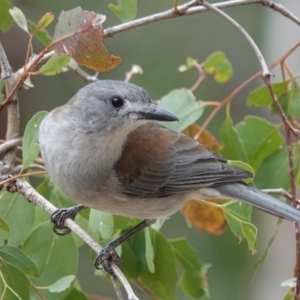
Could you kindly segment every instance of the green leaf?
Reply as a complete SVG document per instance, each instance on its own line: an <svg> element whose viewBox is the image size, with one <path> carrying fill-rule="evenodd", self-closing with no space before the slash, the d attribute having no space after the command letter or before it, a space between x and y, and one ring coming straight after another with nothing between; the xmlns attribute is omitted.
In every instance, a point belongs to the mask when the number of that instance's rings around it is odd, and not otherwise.
<svg viewBox="0 0 300 300"><path fill-rule="evenodd" d="M2 260L0 269L1 273L0 281L2 281L2 285L4 288L3 292L0 289L1 299L10 300L30 300L29 292L30 294L30 283L28 279L24 273L20 270L14 266Z"/></svg>
<svg viewBox="0 0 300 300"><path fill-rule="evenodd" d="M36 24L32 21L28 19L27 21L29 29L31 33L35 32L34 36L42 45L46 47L47 46L52 42L52 37L51 37L46 29L41 30L37 31L36 30Z"/></svg>
<svg viewBox="0 0 300 300"><path fill-rule="evenodd" d="M1 217L10 228L10 232L0 231L0 244L3 245L19 246L26 239L30 233L32 229L34 220L34 205L28 202L28 201L23 195L16 193L11 193L2 191L0 194L0 213Z"/></svg>
<svg viewBox="0 0 300 300"><path fill-rule="evenodd" d="M26 126L23 139L23 164L22 168L23 170L30 166L34 161L38 154L40 149L39 148L38 140L39 132L39 128L40 124L45 117L48 113L44 111L41 111L34 115L29 121Z"/></svg>
<svg viewBox="0 0 300 300"><path fill-rule="evenodd" d="M294 80L292 80L292 85L290 90L288 94L288 104L289 102L288 116L289 116L296 119L299 118L300 118L300 91L296 81Z"/></svg>
<svg viewBox="0 0 300 300"><path fill-rule="evenodd" d="M106 239L110 238L113 232L114 226L114 220L112 215L108 213L99 211L97 210L92 209L90 210L89 221L89 232L94 239L99 240L99 234L100 232L101 236L102 239Z"/></svg>
<svg viewBox="0 0 300 300"><path fill-rule="evenodd" d="M235 236L237 236L240 241L244 238L247 240L249 248L254 254L257 250L257 229L254 225L250 223L252 210L252 206L238 201L229 201L221 206L223 210L228 223L231 229Z"/></svg>
<svg viewBox="0 0 300 300"><path fill-rule="evenodd" d="M229 165L236 166L240 168L241 169L245 170L253 175L254 178L255 173L252 167L249 165L241 161L236 161L228 160L227 163ZM243 180L245 181L243 182L249 183L253 181L253 178L248 178Z"/></svg>
<svg viewBox="0 0 300 300"><path fill-rule="evenodd" d="M1 6L0 13L0 29L5 32L9 30L13 22L13 18L11 16L9 12L10 7L11 9L11 4L10 0L0 0L0 8ZM0 102L1 104L1 100Z"/></svg>
<svg viewBox="0 0 300 300"><path fill-rule="evenodd" d="M78 290L79 289L73 288L72 290L64 300L89 300L89 299L83 292Z"/></svg>
<svg viewBox="0 0 300 300"><path fill-rule="evenodd" d="M203 67L206 72L210 74L213 74L216 81L220 83L224 83L228 81L232 76L233 72L232 66L230 62L226 57L226 56L223 52L219 51L212 53L206 60L203 64Z"/></svg>
<svg viewBox="0 0 300 300"><path fill-rule="evenodd" d="M293 300L296 298L294 297L295 295L294 296L295 291L294 293L294 288L289 288L284 298L282 299L285 300Z"/></svg>
<svg viewBox="0 0 300 300"><path fill-rule="evenodd" d="M154 260L155 268L155 272L154 274L149 271L142 274L140 278L143 284L153 292L158 298L163 299L173 300L177 299L176 294L176 290L177 282L178 278L176 269L175 256L174 252L170 244L164 237L162 234L152 229L152 238L155 251L155 256Z"/></svg>
<svg viewBox="0 0 300 300"><path fill-rule="evenodd" d="M18 26L23 30L28 33L30 32L28 30L26 18L22 11L18 8L16 7L12 7L14 8L9 9L9 12L12 17Z"/></svg>
<svg viewBox="0 0 300 300"><path fill-rule="evenodd" d="M190 245L189 241L185 238L181 238L170 242L171 245L176 256L177 261L179 262L182 268L183 272L181 277L179 283L183 291L188 295L193 298L197 299L201 298L205 294L208 296L206 277L205 279L205 272L199 259L199 255L195 249Z"/></svg>
<svg viewBox="0 0 300 300"><path fill-rule="evenodd" d="M135 19L137 10L137 0L117 0L118 4L118 5L113 4L109 4L108 6L111 10L121 21L123 23L131 21Z"/></svg>
<svg viewBox="0 0 300 300"><path fill-rule="evenodd" d="M270 107L273 106L273 101L268 88L267 86L263 86L253 91L248 97L247 101L247 105L252 106L266 106ZM274 91L278 98L280 97L288 91L288 82L278 82L280 83L276 83L272 84Z"/></svg>
<svg viewBox="0 0 300 300"><path fill-rule="evenodd" d="M239 136L243 143L244 148L247 154L250 164L253 168L255 172L265 159L279 149L284 145L284 139L282 135L279 130L279 127L274 125L263 119L256 117L245 117L244 121L235 126Z"/></svg>
<svg viewBox="0 0 300 300"><path fill-rule="evenodd" d="M3 246L1 247L0 248L0 257L5 261L9 263L19 269L27 275L35 277L39 277L40 275L39 271L34 263L23 251L18 248L11 246Z"/></svg>
<svg viewBox="0 0 300 300"><path fill-rule="evenodd" d="M268 157L261 165L256 172L256 176L254 180L255 184L259 189L270 188L270 189L275 188L282 188L289 191L290 185L289 170L288 155L286 149L280 149ZM295 173L297 173L299 169L299 163L297 158L298 156L296 147L293 147L294 167Z"/></svg>
<svg viewBox="0 0 300 300"><path fill-rule="evenodd" d="M9 232L10 230L10 228L8 224L1 218L0 219L0 229L5 232Z"/></svg>
<svg viewBox="0 0 300 300"><path fill-rule="evenodd" d="M58 293L63 291L70 287L71 284L75 278L75 276L73 275L69 275L62 278L61 278L54 283L49 286L45 287L39 287L39 289L47 289L51 292L54 293Z"/></svg>
<svg viewBox="0 0 300 300"><path fill-rule="evenodd" d="M149 272L147 259L146 258L146 247L145 243L146 241L145 234L145 230L143 230L134 235L129 239L128 238L127 242L137 260L139 271L142 274L146 272Z"/></svg>
<svg viewBox="0 0 300 300"><path fill-rule="evenodd" d="M145 255L147 263L148 269L151 273L155 273L155 266L153 261L154 259L154 251L153 246L151 240L150 229L149 227L145 229Z"/></svg>
<svg viewBox="0 0 300 300"><path fill-rule="evenodd" d="M123 273L126 274L126 277L136 279L141 275L141 271L137 257L131 246L129 244L127 240L126 242L122 243L122 263L120 267Z"/></svg>
<svg viewBox="0 0 300 300"><path fill-rule="evenodd" d="M3 102L4 98L4 96L2 92L4 86L4 82L1 78L0 81L0 104ZM1 11L0 13L1 15Z"/></svg>
<svg viewBox="0 0 300 300"><path fill-rule="evenodd" d="M63 68L67 66L70 60L70 56L69 56L65 54L60 54L58 55L54 55L48 60L46 64L41 67L38 72L44 75L49 76L55 75L58 73L62 72Z"/></svg>
<svg viewBox="0 0 300 300"><path fill-rule="evenodd" d="M43 183L38 186L37 189L38 192L47 199L54 205L59 208L70 207L78 204L73 200L67 196L50 180L49 176L45 176ZM47 217L49 218L49 216L47 213Z"/></svg>
<svg viewBox="0 0 300 300"><path fill-rule="evenodd" d="M47 286L57 281L57 279L77 273L79 254L72 234L61 237L54 234L51 222L48 222L36 228L24 243L24 252L32 259L39 269L41 274L40 278L33 278L33 283L37 286ZM62 299L69 293L69 289L57 294L51 294L48 290L43 290L46 299L56 300L57 299Z"/></svg>
<svg viewBox="0 0 300 300"><path fill-rule="evenodd" d="M38 22L36 27L35 30L37 32L41 30L43 30L50 25L50 24L53 20L54 19L54 15L51 13L49 12L44 15L43 16Z"/></svg>
<svg viewBox="0 0 300 300"><path fill-rule="evenodd" d="M275 238L277 235L283 220L282 218L279 218L276 229L274 233L269 241L266 249L259 259L254 263L253 268L253 276L254 276L259 267L263 265L267 257L269 250L275 239Z"/></svg>
<svg viewBox="0 0 300 300"><path fill-rule="evenodd" d="M221 129L221 137L223 145L221 152L222 155L229 159L241 161L248 163L248 159L242 142L238 134L237 130L233 127L233 123L231 117L228 115L224 123L222 124Z"/></svg>
<svg viewBox="0 0 300 300"><path fill-rule="evenodd" d="M189 89L182 88L184 89L170 91L171 92L158 101L158 104L162 107L167 109L174 113L178 118L180 122L164 122L162 123L164 126L176 131L181 131L186 128L190 125L198 120L202 114L204 109L204 105L202 101L196 101L195 97Z"/></svg>
<svg viewBox="0 0 300 300"><path fill-rule="evenodd" d="M196 60L190 57L187 57L186 62L186 64L184 65L179 66L178 70L179 72L183 72L187 71L192 68L195 67L195 63L197 62Z"/></svg>

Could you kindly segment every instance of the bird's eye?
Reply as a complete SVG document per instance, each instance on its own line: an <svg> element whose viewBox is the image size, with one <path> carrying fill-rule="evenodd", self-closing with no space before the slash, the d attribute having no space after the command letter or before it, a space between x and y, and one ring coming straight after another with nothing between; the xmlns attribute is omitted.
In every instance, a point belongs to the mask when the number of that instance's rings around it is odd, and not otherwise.
<svg viewBox="0 0 300 300"><path fill-rule="evenodd" d="M111 102L114 108L119 108L124 105L124 103L123 99L122 99L118 97L115 97L111 99Z"/></svg>

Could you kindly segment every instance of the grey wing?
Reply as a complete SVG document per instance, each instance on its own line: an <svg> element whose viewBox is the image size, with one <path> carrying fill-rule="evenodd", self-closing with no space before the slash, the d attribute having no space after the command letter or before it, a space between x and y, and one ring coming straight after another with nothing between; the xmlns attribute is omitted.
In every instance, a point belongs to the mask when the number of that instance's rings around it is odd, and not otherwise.
<svg viewBox="0 0 300 300"><path fill-rule="evenodd" d="M115 170L120 182L119 192L125 194L147 197L162 197L185 192L229 182L238 182L246 178L251 178L251 174L241 169L226 164L226 160L222 157L210 151L193 139L185 135L170 130L154 123L148 124L141 126L129 135L121 156L127 160L121 158L116 165Z"/></svg>

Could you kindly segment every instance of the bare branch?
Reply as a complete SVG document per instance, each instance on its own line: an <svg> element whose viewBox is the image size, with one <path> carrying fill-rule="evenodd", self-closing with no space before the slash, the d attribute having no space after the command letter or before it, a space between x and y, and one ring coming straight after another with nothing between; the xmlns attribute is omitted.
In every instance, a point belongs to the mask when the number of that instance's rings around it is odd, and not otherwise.
<svg viewBox="0 0 300 300"><path fill-rule="evenodd" d="M263 72L262 76L271 76L271 74L269 70L265 60L260 50L252 38L244 28L238 23L228 15L216 7L203 0L199 0L203 5L205 7L210 10L214 12L223 18L236 28L246 39L249 43L253 49L260 63L263 70Z"/></svg>
<svg viewBox="0 0 300 300"><path fill-rule="evenodd" d="M1 78L4 79L12 77L13 71L9 63L5 52L1 43L0 41L0 60L1 74Z"/></svg>
<svg viewBox="0 0 300 300"><path fill-rule="evenodd" d="M41 208L50 214L54 213L57 209L53 204L48 201L35 190L28 182L17 179L6 183L4 185L8 192L17 192L23 195L28 200ZM67 219L64 224L68 227L88 244L98 255L104 247L100 245L79 226L71 219ZM114 273L123 285L127 293L129 299L134 300L138 300L125 276L117 266L113 263L111 263L111 267Z"/></svg>
<svg viewBox="0 0 300 300"><path fill-rule="evenodd" d="M14 138L16 139L12 139L3 143L4 144L0 144L0 157L3 153L4 154L8 151L22 144L22 138Z"/></svg>
<svg viewBox="0 0 300 300"><path fill-rule="evenodd" d="M142 68L138 65L134 64L133 66L132 64L132 67L130 71L126 72L126 75L124 81L126 82L130 82L131 79L134 74L143 74L143 72Z"/></svg>
<svg viewBox="0 0 300 300"><path fill-rule="evenodd" d="M155 14L148 16L129 22L118 25L108 28L104 30L104 37L111 37L116 34L125 31L148 24L168 19L181 17L182 16L188 16L201 13L208 11L208 8L202 6L198 6L200 1L192 1L185 4L177 6L177 12L173 8L166 11ZM226 1L212 4L212 6L219 9L238 6L244 5L257 4L261 4L265 6L275 10L280 13L284 16L290 19L297 24L300 25L300 20L294 15L286 9L281 5L277 4L272 1L264 0L234 0L232 1Z"/></svg>
<svg viewBox="0 0 300 300"><path fill-rule="evenodd" d="M299 19L291 12L284 8L284 6L273 1L265 0L264 0L260 3L264 6L266 6L280 13L284 16L290 19L297 24L300 25L300 19Z"/></svg>

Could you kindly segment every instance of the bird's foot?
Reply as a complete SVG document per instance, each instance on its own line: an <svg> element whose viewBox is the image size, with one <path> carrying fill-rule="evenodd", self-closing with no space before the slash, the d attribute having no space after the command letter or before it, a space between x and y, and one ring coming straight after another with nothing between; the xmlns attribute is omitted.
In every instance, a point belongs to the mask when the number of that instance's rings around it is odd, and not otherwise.
<svg viewBox="0 0 300 300"><path fill-rule="evenodd" d="M113 271L111 267L111 263L115 263L118 267L121 265L122 261L120 257L115 250L114 243L114 242L102 249L100 253L96 258L94 262L94 265L96 269L102 269L102 268L111 275L115 276Z"/></svg>
<svg viewBox="0 0 300 300"><path fill-rule="evenodd" d="M58 235L65 235L71 232L71 230L66 226L65 225L65 220L69 218L73 220L74 220L78 212L85 208L83 205L80 205L68 208L63 208L55 211L51 216L51 220L54 224L53 228L54 232Z"/></svg>

